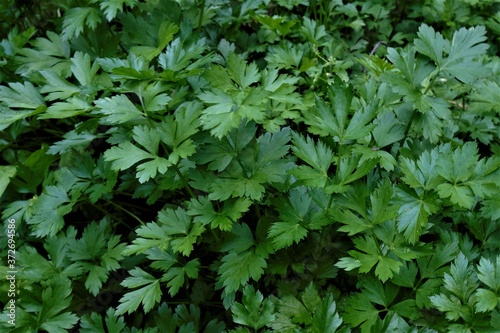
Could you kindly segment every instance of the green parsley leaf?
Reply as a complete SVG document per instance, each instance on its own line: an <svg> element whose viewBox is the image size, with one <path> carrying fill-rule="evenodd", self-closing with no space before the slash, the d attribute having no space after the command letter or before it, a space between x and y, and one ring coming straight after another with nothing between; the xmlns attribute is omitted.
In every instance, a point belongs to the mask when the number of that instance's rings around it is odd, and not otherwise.
<svg viewBox="0 0 500 333"><path fill-rule="evenodd" d="M342 320L339 315L336 311L336 304L333 298L333 294L328 294L315 309L313 315L311 332L321 333L322 332L336 332L342 323Z"/></svg>
<svg viewBox="0 0 500 333"><path fill-rule="evenodd" d="M48 284L42 293L42 301L43 303L42 308L37 315L38 317L39 328L55 333L64 332L74 326L78 322L78 317L73 313L65 311L71 303L72 294L71 282L65 279L63 280L54 280L48 283Z"/></svg>
<svg viewBox="0 0 500 333"><path fill-rule="evenodd" d="M298 187L291 190L288 199L275 200L274 202L280 213L280 217L279 221L273 223L269 229L268 236L272 238L275 249L281 249L289 246L294 243L299 243L307 234L309 230L319 229L323 226L329 224L330 220L326 217L326 213L313 201L312 197L305 187Z"/></svg>
<svg viewBox="0 0 500 333"><path fill-rule="evenodd" d="M119 261L123 259L122 253L126 244L119 244L120 238L116 235L112 236L111 230L109 224L106 220L102 220L99 224L93 223L86 227L83 232L82 237L78 240L72 240L69 244L69 251L68 255L73 261L81 263L88 275L84 285L95 297L101 289L103 283L107 281L110 271L120 269Z"/></svg>
<svg viewBox="0 0 500 333"><path fill-rule="evenodd" d="M496 262L492 262L489 260L482 257L479 264L477 267L479 273L478 276L479 280L494 291L496 292L500 291L500 256L497 255Z"/></svg>
<svg viewBox="0 0 500 333"><path fill-rule="evenodd" d="M345 313L343 313L343 318L345 322L353 327L361 326L363 332L370 332L371 327L376 323L379 317L379 312L370 300L367 294L363 293L358 293L354 296L349 298L348 301L349 306L347 308Z"/></svg>
<svg viewBox="0 0 500 333"><path fill-rule="evenodd" d="M176 38L175 40L168 45L165 52L161 54L158 58L159 64L163 69L176 72L180 71L184 69L190 70L196 67L202 63L197 63L189 64L194 59L199 58L205 49L205 39L203 38L194 43L190 45L183 45L183 44L180 38Z"/></svg>
<svg viewBox="0 0 500 333"><path fill-rule="evenodd" d="M382 148L400 140L403 139L405 129L402 123L396 119L395 114L391 111L386 111L379 114L373 123L377 125L373 130L372 133L378 148Z"/></svg>
<svg viewBox="0 0 500 333"><path fill-rule="evenodd" d="M32 198L32 203L33 215L27 218L27 223L32 225L33 235L38 237L53 236L64 227L64 215L68 214L71 211L73 204L66 191L62 186L52 186L46 186L44 192L38 197Z"/></svg>
<svg viewBox="0 0 500 333"><path fill-rule="evenodd" d="M436 169L441 176L445 178L448 182L452 183L465 182L470 178L473 172L474 166L478 163L479 157L477 150L477 146L473 142L468 142L463 145L452 152L450 152L441 158L437 160Z"/></svg>
<svg viewBox="0 0 500 333"><path fill-rule="evenodd" d="M415 189L421 188L427 191L433 190L442 183L442 179L436 172L437 164L441 154L446 154L446 152L440 152L440 149L436 148L429 151L427 150L423 151L416 162L409 158L403 157L400 160L400 167L404 174L402 179L406 184Z"/></svg>
<svg viewBox="0 0 500 333"><path fill-rule="evenodd" d="M295 44L285 40L276 45L270 45L268 48L268 53L265 58L271 68L277 67L283 69L299 69L302 60L306 51L307 45L298 43Z"/></svg>
<svg viewBox="0 0 500 333"><path fill-rule="evenodd" d="M251 201L245 198L229 199L224 202L222 208L218 212L214 207L211 201L206 197L199 197L196 199L192 199L189 203L189 207L187 212L190 216L194 216L194 222L200 222L204 225L211 224L211 228L219 228L222 230L227 231L231 230L233 223L237 222L242 216L244 212L248 211L251 204Z"/></svg>
<svg viewBox="0 0 500 333"><path fill-rule="evenodd" d="M444 275L444 285L447 291L438 295L434 295L429 298L434 306L441 311L446 313L446 318L450 320L458 320L460 317L467 321L471 320L469 308L472 305L473 299L469 299L473 294L479 285L477 276L469 262L462 252L460 253L451 266L450 274L446 273Z"/></svg>
<svg viewBox="0 0 500 333"><path fill-rule="evenodd" d="M463 301L467 301L469 298L477 288L479 284L476 274L470 265L466 257L461 253L459 253L457 258L451 265L450 274L446 273L444 275L444 287L459 297Z"/></svg>
<svg viewBox="0 0 500 333"><path fill-rule="evenodd" d="M210 91L206 91L198 96L204 103L212 105L202 111L201 122L205 129L210 129L212 134L220 139L224 136L232 129L239 126L241 121L245 118L261 124L265 118L264 109L262 105L266 100L268 93L260 87L251 87L251 85L259 81L261 76L255 64L246 64L245 61L235 54L231 53L228 58L228 67L227 71L218 66L213 65L206 73L206 79L216 87Z"/></svg>
<svg viewBox="0 0 500 333"><path fill-rule="evenodd" d="M229 253L222 258L222 264L218 271L218 278L219 288L224 287L226 294L238 290L240 286L245 285L251 277L257 282L264 272L263 268L268 267L265 258L268 258L269 250L267 244L258 242L247 224L234 224L231 232L222 243L220 250Z"/></svg>
<svg viewBox="0 0 500 333"><path fill-rule="evenodd" d="M85 26L89 27L93 31L101 21L100 11L96 8L90 7L74 7L76 8L71 8L65 13L63 21L62 32L62 38L65 40L69 40L74 37L78 37L84 30Z"/></svg>
<svg viewBox="0 0 500 333"><path fill-rule="evenodd" d="M480 258L480 262L477 267L479 280L491 289L479 288L475 293L477 300L476 306L475 307L478 312L485 312L493 310L500 302L500 256L497 255L496 262L492 262L484 258Z"/></svg>
<svg viewBox="0 0 500 333"><path fill-rule="evenodd" d="M0 198L1 198L6 189L10 182L10 179L14 177L16 174L17 170L15 166L0 166Z"/></svg>
<svg viewBox="0 0 500 333"><path fill-rule="evenodd" d="M94 62L91 66L91 57L87 54L82 53L84 52L76 52L71 59L71 70L74 76L80 84L82 86L91 86L94 82L97 73L100 68L98 63Z"/></svg>
<svg viewBox="0 0 500 333"><path fill-rule="evenodd" d="M21 83L9 83L9 87L4 86L0 86L0 100L11 108L30 109L34 110L46 104L37 89L35 88L31 82L28 81L23 84Z"/></svg>
<svg viewBox="0 0 500 333"><path fill-rule="evenodd" d="M193 223L192 218L188 215L186 211L179 207L175 210L171 209L164 209L158 213L158 222L161 223L163 231L170 237L170 245L174 252L175 253L179 252L188 257L194 247L193 246L197 239L197 237L201 235L205 229L201 223L197 222Z"/></svg>
<svg viewBox="0 0 500 333"><path fill-rule="evenodd" d="M397 220L398 231L403 232L405 237L411 244L415 244L419 239L420 235L425 231L428 222L428 218L430 215L439 211L440 206L436 203L437 199L436 195L420 193L420 195L413 191L399 185L396 189L397 194L396 199L400 204Z"/></svg>
<svg viewBox="0 0 500 333"><path fill-rule="evenodd" d="M257 129L254 122L241 122L240 126L230 131L227 135L220 139L210 136L204 139L202 144L195 156L194 156L199 163L204 164L208 163L208 169L211 170L223 171L248 145L254 137Z"/></svg>
<svg viewBox="0 0 500 333"><path fill-rule="evenodd" d="M230 53L227 60L229 78L230 77L241 89L247 88L254 83L258 82L260 79L260 74L255 63L246 64L244 60L234 53Z"/></svg>
<svg viewBox="0 0 500 333"><path fill-rule="evenodd" d="M16 56L16 61L18 61L19 65L16 70L17 73L27 76L35 72L40 72L46 70L52 70L62 77L68 77L72 71L70 69L71 63L69 59L71 52L69 42L65 41L61 36L48 30L47 35L48 38L38 38L31 42L33 48L24 48L19 51L19 56Z"/></svg>
<svg viewBox="0 0 500 333"><path fill-rule="evenodd" d="M65 79L52 70L43 70L40 74L46 79L46 83L40 90L41 93L46 94L45 100L52 101L59 99L63 100L77 94L82 90L77 86L69 82Z"/></svg>
<svg viewBox="0 0 500 333"><path fill-rule="evenodd" d="M67 98L67 102L56 102L51 105L47 108L46 112L40 115L39 119L60 119L72 117L89 112L92 108L91 104L90 104L84 100L77 97L73 97L68 99Z"/></svg>
<svg viewBox="0 0 500 333"><path fill-rule="evenodd" d="M144 119L144 114L131 102L127 96L122 94L111 97L107 97L94 101L94 104L100 109L94 112L106 116L103 118L104 124L112 125L113 124L120 124L125 123L132 120L139 119Z"/></svg>
<svg viewBox="0 0 500 333"><path fill-rule="evenodd" d="M209 200L225 200L230 197L240 197L245 196L256 200L260 200L265 190L264 184L283 183L288 171L294 165L289 158L282 158L287 154L288 150L291 130L288 128L284 128L279 131L272 134L267 133L259 137L242 155L235 158L229 166L210 186Z"/></svg>
<svg viewBox="0 0 500 333"><path fill-rule="evenodd" d="M477 299L477 302L475 306L476 311L481 312L485 312L492 311L500 302L500 296L499 296L494 292L493 291L482 288L478 288L475 294Z"/></svg>
<svg viewBox="0 0 500 333"><path fill-rule="evenodd" d="M465 208L471 208L474 203L474 196L483 197L494 194L496 188L495 179L500 168L500 160L495 158L479 160L477 145L472 142L468 142L437 160L436 171L448 182L437 186L438 195L442 198L449 198L453 203Z"/></svg>
<svg viewBox="0 0 500 333"><path fill-rule="evenodd" d="M269 299L265 299L260 291L256 291L251 285L247 285L243 290L243 294L242 303L235 302L231 308L233 319L235 323L251 327L255 330L257 330L271 323L275 319L273 302Z"/></svg>
<svg viewBox="0 0 500 333"><path fill-rule="evenodd" d="M291 28L297 24L297 20L290 20L284 17L257 16L254 18L260 23L267 29L271 31L275 34L277 40L277 36L286 36L291 32Z"/></svg>
<svg viewBox="0 0 500 333"><path fill-rule="evenodd" d="M365 159L365 156L361 155L351 155L340 158L340 163L337 167L335 176L332 180L328 181L325 187L325 191L328 193L344 193L349 187L347 185L361 178L373 170L378 161L376 157L372 159Z"/></svg>
<svg viewBox="0 0 500 333"><path fill-rule="evenodd" d="M364 253L354 250L347 251L352 258L347 257L341 258L341 260L334 265L349 271L359 267L359 273L368 273L376 264L375 274L381 281L385 282L395 274L393 273L398 273L402 263L383 254L378 246L377 246L373 237L366 236L365 238L358 237L353 241L357 249L364 252Z"/></svg>
<svg viewBox="0 0 500 333"><path fill-rule="evenodd" d="M479 111L488 110L494 111L498 114L500 111L500 102L497 97L500 95L500 84L496 82L492 81L487 81L478 84L480 85L470 94L471 103L470 107L475 111Z"/></svg>
<svg viewBox="0 0 500 333"><path fill-rule="evenodd" d="M263 269L267 267L265 259L258 255L253 251L248 251L243 253L229 253L222 258L222 264L219 269L219 275L218 280L225 288L226 293L232 292L238 290L240 286L247 284L248 280L251 278L257 282L265 271Z"/></svg>
<svg viewBox="0 0 500 333"><path fill-rule="evenodd" d="M351 106L353 98L352 87L344 85L337 77L333 84L328 86L328 94L329 104L327 104L317 96L316 101L317 107L305 115L305 121L310 127L309 132L323 136L329 135L337 142L343 145L346 141L357 140L363 138L375 127L373 124L367 124L375 117L376 107L375 103L364 105L358 110L351 115Z"/></svg>
<svg viewBox="0 0 500 333"><path fill-rule="evenodd" d="M103 333L111 331L115 332L122 331L125 327L124 318L116 316L114 308L110 308L106 311L106 315L104 319L97 313L93 312L90 314L86 314L82 316L81 321L81 333Z"/></svg>
<svg viewBox="0 0 500 333"><path fill-rule="evenodd" d="M328 178L328 171L333 161L334 155L331 149L319 140L316 145L311 138L307 136L305 138L294 132L292 134L292 140L293 144L292 149L295 155L310 166L301 165L289 171L290 173L298 178L300 183L308 186L319 187L324 187Z"/></svg>
<svg viewBox="0 0 500 333"><path fill-rule="evenodd" d="M169 289L169 293L172 297L177 294L186 281L186 277L193 279L198 277L200 263L198 259L194 259L184 263L175 255L169 252L162 250L157 247L153 247L146 251L147 258L152 261L151 267L161 270L165 272L161 278L161 282L168 281L167 286Z"/></svg>
<svg viewBox="0 0 500 333"><path fill-rule="evenodd" d="M2 114L2 118L0 121L0 128L4 128L18 120L44 112L47 108L45 103L41 95L31 82L25 82L24 84L20 83L9 83L9 87L4 86L0 86L0 111Z"/></svg>
<svg viewBox="0 0 500 333"><path fill-rule="evenodd" d="M304 17L303 21L302 32L303 32L305 37L312 43L320 43L323 38L327 37L327 34L324 26L323 25L319 25L316 21L312 20L307 17Z"/></svg>
<svg viewBox="0 0 500 333"><path fill-rule="evenodd" d="M397 211L398 207L394 205L389 205L393 192L391 185L388 181L385 181L370 195L371 209L367 209L365 204L366 196L366 192L358 192L354 190L344 194L345 200L339 201L338 204L354 210L354 212L348 209L335 209L332 215L338 221L345 224L337 230L347 232L351 236L372 228L376 225L392 219L397 216ZM359 203L359 205L352 205L353 201Z"/></svg>
<svg viewBox="0 0 500 333"><path fill-rule="evenodd" d="M123 287L132 288L142 287L138 289L127 293L121 298L115 314L120 315L126 313L131 313L137 309L142 302L143 308L146 313L150 311L154 306L154 305L160 301L162 294L160 287L160 280L155 278L148 273L137 267L128 272L131 276L126 278L121 284Z"/></svg>
<svg viewBox="0 0 500 333"><path fill-rule="evenodd" d="M487 43L483 43L486 39L486 30L483 26L473 27L468 29L462 28L454 33L451 41L445 40L439 32L435 32L433 28L424 24L420 26L418 34L419 38L414 41L416 48L419 52L428 56L439 66L440 70L450 73L462 82L470 83L479 75L484 74L484 68L478 63L473 61L474 58L485 53L489 47ZM448 53L446 59L443 53Z"/></svg>
<svg viewBox="0 0 500 333"><path fill-rule="evenodd" d="M179 27L174 23L167 20L160 23L157 29L153 34L149 34L149 38L144 38L140 39L139 35L134 38L138 45L135 45L130 48L130 52L135 53L138 57L142 57L149 61L150 61L159 55L168 44L172 40L174 35L179 31ZM155 28L153 25L149 25L150 28ZM137 31L134 31L134 35L138 33ZM139 21L136 25L140 25ZM145 35L141 34L143 36Z"/></svg>
<svg viewBox="0 0 500 333"><path fill-rule="evenodd" d="M109 0L105 1L99 1L100 3L100 8L104 13L106 16L106 20L110 21L117 16L117 12L121 12L125 9L123 9L123 5L126 5L132 8L136 5L137 1L138 0ZM91 0L91 2L97 2L97 0Z"/></svg>
<svg viewBox="0 0 500 333"><path fill-rule="evenodd" d="M256 241L252 232L250 228L247 224L243 223L238 223L233 226L230 234L226 235L224 242L223 240L220 250L223 252L227 252L232 251L238 253L244 252L252 247L257 245Z"/></svg>
<svg viewBox="0 0 500 333"><path fill-rule="evenodd" d="M202 107L201 103L197 102L187 102L180 105L176 110L173 117L168 115L158 128L160 140L166 144L170 148L168 159L169 163L175 164L179 163L179 159L186 158L192 155L195 151L195 145L190 137L197 133L200 124L199 119ZM148 146L142 145L146 148Z"/></svg>
<svg viewBox="0 0 500 333"><path fill-rule="evenodd" d="M112 168L115 170L125 170L137 163L147 159L149 161L141 163L137 167L137 177L140 183L144 183L151 178L155 177L158 173L164 174L172 164L171 159L177 161L178 157L174 151L168 159L158 156L158 151L160 142L161 134L156 128L152 128L145 126L135 126L133 130L133 137L135 141L145 148L147 152L134 145L129 141L122 142L116 147L109 148L104 154L105 161L112 162ZM164 139L171 143L167 137Z"/></svg>
<svg viewBox="0 0 500 333"><path fill-rule="evenodd" d="M297 222L289 222L291 221L283 222L274 222L269 231L269 236L274 238L273 243L276 249L281 249L289 246L294 243L298 243L308 234L308 230L302 226Z"/></svg>

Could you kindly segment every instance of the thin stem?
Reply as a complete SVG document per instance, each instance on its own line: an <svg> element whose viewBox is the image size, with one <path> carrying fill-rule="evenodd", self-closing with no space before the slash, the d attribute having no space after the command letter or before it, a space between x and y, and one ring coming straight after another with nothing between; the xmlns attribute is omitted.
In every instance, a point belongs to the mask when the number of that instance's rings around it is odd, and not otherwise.
<svg viewBox="0 0 500 333"><path fill-rule="evenodd" d="M323 3L323 1L322 0L320 15L320 23L323 25L327 28L328 28L327 16L326 11L327 13L327 4Z"/></svg>
<svg viewBox="0 0 500 333"><path fill-rule="evenodd" d="M316 4L316 0L311 0L310 7L311 9L312 7L312 9L314 20L317 20Z"/></svg>
<svg viewBox="0 0 500 333"><path fill-rule="evenodd" d="M341 158L341 144L339 141L338 145L337 154L337 172L340 168Z"/></svg>
<svg viewBox="0 0 500 333"><path fill-rule="evenodd" d="M120 210L121 210L126 213L133 218L138 221L141 225L145 225L145 223L137 216L133 213L119 205L110 200L104 200L108 203L109 203Z"/></svg>
<svg viewBox="0 0 500 333"><path fill-rule="evenodd" d="M404 137L407 137L408 134L412 124L416 116L417 112L416 110L413 110L412 114L409 120L405 130ZM426 94L430 89L431 88L438 77L439 72L440 74L440 69L427 84L423 93L423 95L427 95Z"/></svg>
<svg viewBox="0 0 500 333"><path fill-rule="evenodd" d="M256 215L257 215L258 220L259 220L263 217L262 216L260 212L259 207L258 208L257 204L252 205L254 206L254 210Z"/></svg>
<svg viewBox="0 0 500 333"><path fill-rule="evenodd" d="M127 202L123 202L120 204L125 205L126 205L133 208L145 211L152 211L147 207L148 206L144 207ZM131 196L133 195L128 195Z"/></svg>
<svg viewBox="0 0 500 333"><path fill-rule="evenodd" d="M423 91L423 95L427 95L426 94L430 89L431 88L438 77L440 72L440 70L439 70L428 83L425 88L424 93Z"/></svg>
<svg viewBox="0 0 500 333"><path fill-rule="evenodd" d="M179 177L184 185L185 188L189 194L193 199L197 197L189 185L186 179L180 170L176 165L172 165L172 167ZM162 141L161 144L162 148L163 146L164 151L168 153L169 155L171 152L171 151Z"/></svg>
<svg viewBox="0 0 500 333"><path fill-rule="evenodd" d="M197 29L199 33L201 30L202 25L203 21L204 12L205 10L206 0L202 0L201 2L201 6L200 15L198 23L198 27Z"/></svg>
<svg viewBox="0 0 500 333"><path fill-rule="evenodd" d="M168 301L166 302L170 305L178 305L187 304L191 304L193 303L189 300L178 300L176 301ZM203 304L208 305L220 307L223 306L223 302L217 301L204 301Z"/></svg>
<svg viewBox="0 0 500 333"><path fill-rule="evenodd" d="M404 136L404 138L406 138L408 134L411 127L412 122L413 122L416 117L417 111L415 110L413 110L410 118L405 129Z"/></svg>
<svg viewBox="0 0 500 333"><path fill-rule="evenodd" d="M331 206L333 202L333 197L334 197L332 193L330 196L330 197L327 207L327 209L331 208Z"/></svg>
<svg viewBox="0 0 500 333"><path fill-rule="evenodd" d="M191 197L194 199L197 197L189 185L186 179L180 170L176 165L174 165L172 166L179 177L183 183L185 188Z"/></svg>
<svg viewBox="0 0 500 333"><path fill-rule="evenodd" d="M382 45L386 45L388 44L384 41L380 41L378 42L377 42L373 48L370 53L370 55L373 55L380 46L380 45L384 44Z"/></svg>
<svg viewBox="0 0 500 333"><path fill-rule="evenodd" d="M249 177L251 176L251 174L244 166L241 160L237 155L235 158L237 162L242 169L246 176Z"/></svg>
<svg viewBox="0 0 500 333"><path fill-rule="evenodd" d="M216 233L213 228L210 227L210 230L212 234L216 240L218 244L222 241L221 240L220 238Z"/></svg>
<svg viewBox="0 0 500 333"><path fill-rule="evenodd" d="M134 229L122 221L116 216L98 205L94 205L93 207L105 214L105 215L110 217L118 222L118 224L122 224L127 228L132 231L134 230Z"/></svg>

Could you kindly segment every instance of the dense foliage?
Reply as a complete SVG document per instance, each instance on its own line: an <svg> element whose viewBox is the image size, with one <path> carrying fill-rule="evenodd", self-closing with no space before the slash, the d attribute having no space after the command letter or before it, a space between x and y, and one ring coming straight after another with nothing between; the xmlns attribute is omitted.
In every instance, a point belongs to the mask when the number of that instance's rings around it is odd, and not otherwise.
<svg viewBox="0 0 500 333"><path fill-rule="evenodd" d="M500 332L500 76L500 3L496 0L389 1L305 0L91 0L37 2L37 11L28 2L4 1L0 10L4 38L0 44L0 205L4 229L0 236L1 276L9 274L8 245L16 243L16 328L9 323L10 280L0 280L1 331L18 332L318 332ZM15 237L8 233L15 220Z"/></svg>

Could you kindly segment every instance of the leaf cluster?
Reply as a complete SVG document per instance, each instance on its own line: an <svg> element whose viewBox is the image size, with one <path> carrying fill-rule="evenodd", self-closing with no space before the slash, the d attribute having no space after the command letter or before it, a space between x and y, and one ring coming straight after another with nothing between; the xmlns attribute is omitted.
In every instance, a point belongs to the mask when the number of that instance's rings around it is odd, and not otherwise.
<svg viewBox="0 0 500 333"><path fill-rule="evenodd" d="M199 1L94 0L67 2L49 30L12 28L0 43L0 208L6 231L0 234L1 273L16 270L16 328L9 327L7 307L1 317L2 330L60 332L310 332L495 332L500 330L500 128L498 35L499 9L495 1L451 1L427 2L291 0ZM0 281L1 304L8 304L9 281ZM15 262L9 260L9 245L15 237ZM8 221L16 221L15 236L8 233ZM49 0L37 16L55 4ZM12 8L16 16L23 13L23 8Z"/></svg>

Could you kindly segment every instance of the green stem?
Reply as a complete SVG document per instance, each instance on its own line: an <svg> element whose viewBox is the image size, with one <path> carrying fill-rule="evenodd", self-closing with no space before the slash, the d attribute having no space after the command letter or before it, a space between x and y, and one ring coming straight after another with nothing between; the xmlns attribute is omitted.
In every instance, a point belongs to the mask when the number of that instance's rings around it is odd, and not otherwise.
<svg viewBox="0 0 500 333"><path fill-rule="evenodd" d="M210 227L210 230L215 239L216 239L218 245L221 241L220 238L216 233L213 228Z"/></svg>
<svg viewBox="0 0 500 333"><path fill-rule="evenodd" d="M202 0L201 2L201 6L200 15L198 23L198 27L197 29L199 33L201 30L202 25L203 21L204 12L205 10L206 0Z"/></svg>
<svg viewBox="0 0 500 333"><path fill-rule="evenodd" d="M147 207L145 207L137 205L127 202L121 202L122 205L125 205L135 209L137 209L150 212L151 210ZM132 196L131 194L130 196Z"/></svg>
<svg viewBox="0 0 500 333"><path fill-rule="evenodd" d="M320 17L320 23L323 25L328 29L328 25L326 13L327 9L326 5L322 2L321 6Z"/></svg>
<svg viewBox="0 0 500 333"><path fill-rule="evenodd" d="M404 132L404 138L406 138L408 134L412 124L415 118L416 118L417 112L416 110L413 110ZM433 85L437 78L438 78L440 71L441 70L439 70L427 84L424 90L423 95L426 95L427 93Z"/></svg>
<svg viewBox="0 0 500 333"><path fill-rule="evenodd" d="M256 214L259 221L261 220L262 216L260 212L259 207L258 208L257 204L252 205L254 206L254 209Z"/></svg>
<svg viewBox="0 0 500 333"><path fill-rule="evenodd" d="M173 305L192 304L192 301L188 300L179 300L175 301L170 301L166 302L170 305ZM223 302L217 301L205 301L202 303L206 305L219 306L223 306Z"/></svg>
<svg viewBox="0 0 500 333"><path fill-rule="evenodd" d="M132 231L134 230L134 229L125 223L119 218L105 209L101 207L98 205L94 205L93 207L100 211L107 216L111 217L112 219L117 221L119 223L117 224L122 224L127 228Z"/></svg>
<svg viewBox="0 0 500 333"><path fill-rule="evenodd" d="M341 157L341 144L339 141L337 149L337 165L336 167L338 171L340 169Z"/></svg>
<svg viewBox="0 0 500 333"><path fill-rule="evenodd" d="M241 160L237 155L235 158L237 162L240 166L247 177L251 177L252 173L249 172L244 166Z"/></svg>
<svg viewBox="0 0 500 333"><path fill-rule="evenodd" d="M172 166L179 177L183 183L185 188L191 197L195 200L196 196L192 189L189 185L186 179L180 170L176 165L174 165Z"/></svg>
<svg viewBox="0 0 500 333"><path fill-rule="evenodd" d="M413 110L410 118L405 129L404 136L404 138L406 138L408 134L411 127L412 122L413 122L416 117L417 111L415 110Z"/></svg>
<svg viewBox="0 0 500 333"><path fill-rule="evenodd" d="M327 209L331 208L332 202L333 204L333 199L334 195L332 194L331 193L330 197L327 207Z"/></svg>
<svg viewBox="0 0 500 333"><path fill-rule="evenodd" d="M428 83L425 88L424 93L423 91L423 95L427 95L426 94L430 89L431 88L438 77L440 72L440 70L439 70Z"/></svg>
<svg viewBox="0 0 500 333"><path fill-rule="evenodd" d="M145 223L137 216L133 213L119 205L110 200L104 200L108 203L109 203L120 210L121 210L126 213L133 218L138 221L141 225L145 225Z"/></svg>
<svg viewBox="0 0 500 333"><path fill-rule="evenodd" d="M312 8L312 12L313 14L314 20L317 20L316 4L316 0L311 0L310 4L310 8Z"/></svg>
<svg viewBox="0 0 500 333"><path fill-rule="evenodd" d="M185 188L189 194L193 199L197 197L189 185L186 179L180 170L176 165L172 165L172 167L179 177L184 185ZM162 141L161 143L162 148L163 146L164 151L168 153L169 154L171 153L171 149L168 148Z"/></svg>

